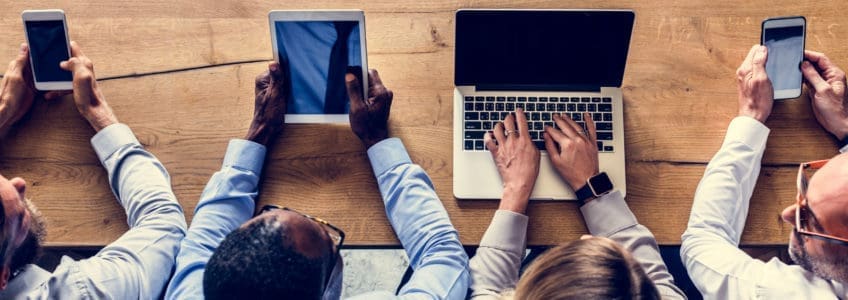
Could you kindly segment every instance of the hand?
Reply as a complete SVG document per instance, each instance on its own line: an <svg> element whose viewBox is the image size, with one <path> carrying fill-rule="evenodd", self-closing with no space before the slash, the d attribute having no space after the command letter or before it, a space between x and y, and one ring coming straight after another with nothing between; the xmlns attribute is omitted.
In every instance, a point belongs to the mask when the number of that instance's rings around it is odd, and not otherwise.
<svg viewBox="0 0 848 300"><path fill-rule="evenodd" d="M285 85L284 72L279 63L273 62L269 64L269 70L256 77L255 84L255 103L254 116L249 130L245 139L267 146L279 135L283 128L287 102L287 94L285 90Z"/></svg>
<svg viewBox="0 0 848 300"><path fill-rule="evenodd" d="M97 132L108 126L119 122L118 121L98 87L98 84L94 72L93 64L89 58L84 55L80 47L76 42L72 41L70 46L72 57L68 60L60 63L60 67L65 70L73 73L73 95L76 106L79 112ZM63 93L58 93L51 96L46 95L45 98L50 99L55 98Z"/></svg>
<svg viewBox="0 0 848 300"><path fill-rule="evenodd" d="M0 132L4 133L8 131L10 127L18 121L28 112L32 105L35 93L33 82L32 73L29 64L29 50L27 44L21 44L20 51L17 57L11 62L0 83Z"/></svg>
<svg viewBox="0 0 848 300"><path fill-rule="evenodd" d="M383 84L376 70L372 69L369 72L368 98L363 100L362 85L359 79L356 75L350 73L346 74L346 85L348 94L350 101L350 112L349 117L351 129L360 139L366 147L366 149L383 140L388 138L388 119L393 97L392 91L386 88Z"/></svg>
<svg viewBox="0 0 848 300"><path fill-rule="evenodd" d="M585 185L590 177L599 174L599 163L595 125L589 113L584 113L583 117L587 128L588 134L584 131L582 126L578 124L569 117L563 117L554 113L553 119L559 129L546 126L544 136L545 145L553 165L562 178L566 181L573 190L577 190Z"/></svg>
<svg viewBox="0 0 848 300"><path fill-rule="evenodd" d="M846 73L834 64L822 53L811 51L805 51L805 56L806 60L802 64L801 69L807 83L813 110L815 116L818 121L827 131L836 136L839 140L843 140L848 134L848 104L846 104Z"/></svg>
<svg viewBox="0 0 848 300"><path fill-rule="evenodd" d="M503 122L496 124L493 133L489 132L484 137L486 147L491 153L503 182L503 194L499 209L508 210L519 213L524 213L539 172L540 162L540 152L532 142L530 138L527 120L523 110L519 108L516 112L508 115Z"/></svg>
<svg viewBox="0 0 848 300"><path fill-rule="evenodd" d="M739 115L752 117L762 123L766 121L771 112L774 100L773 97L774 91L765 69L765 65L767 60L767 48L764 46L754 45L749 52L746 59L737 70L737 77L739 109Z"/></svg>

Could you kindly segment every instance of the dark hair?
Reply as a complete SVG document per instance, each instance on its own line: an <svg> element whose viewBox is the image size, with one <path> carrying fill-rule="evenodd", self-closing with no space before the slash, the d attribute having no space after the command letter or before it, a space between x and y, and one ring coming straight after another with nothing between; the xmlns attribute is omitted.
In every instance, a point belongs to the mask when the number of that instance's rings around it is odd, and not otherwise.
<svg viewBox="0 0 848 300"><path fill-rule="evenodd" d="M627 250L608 238L590 238L571 242L551 249L536 259L527 269L518 283L514 295L516 299L544 299L548 300L563 299L660 299L657 289L638 263Z"/></svg>
<svg viewBox="0 0 848 300"><path fill-rule="evenodd" d="M208 262L205 270L203 282L205 299L240 299L246 297L252 299L322 299L326 278L330 275L327 269L330 262L330 257L308 258L299 253L291 246L291 242L285 233L285 225L271 220L262 220L232 232L222 241Z"/></svg>

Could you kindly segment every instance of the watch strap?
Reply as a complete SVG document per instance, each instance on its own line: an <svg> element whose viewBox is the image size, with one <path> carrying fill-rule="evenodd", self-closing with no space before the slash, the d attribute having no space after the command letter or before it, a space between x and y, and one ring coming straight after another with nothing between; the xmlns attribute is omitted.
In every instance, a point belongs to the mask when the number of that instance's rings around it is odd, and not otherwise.
<svg viewBox="0 0 848 300"><path fill-rule="evenodd" d="M847 136L841 140L838 141L838 147L840 150L844 148L846 147L844 146L848 146L848 136Z"/></svg>
<svg viewBox="0 0 848 300"><path fill-rule="evenodd" d="M584 186L576 190L575 191L576 196L579 204L581 207L584 203L585 205L585 200L586 200L594 196L594 195L590 186L588 182L584 185Z"/></svg>

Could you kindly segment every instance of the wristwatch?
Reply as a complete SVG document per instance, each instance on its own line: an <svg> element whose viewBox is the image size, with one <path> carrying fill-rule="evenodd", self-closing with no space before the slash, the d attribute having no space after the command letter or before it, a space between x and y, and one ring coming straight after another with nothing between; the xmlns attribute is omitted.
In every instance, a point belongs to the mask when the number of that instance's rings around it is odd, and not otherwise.
<svg viewBox="0 0 848 300"><path fill-rule="evenodd" d="M609 192L613 189L613 185L608 176L605 172L600 172L600 173L591 177L587 180L587 184L580 188L575 191L577 197L578 203L582 206L587 199L599 197Z"/></svg>

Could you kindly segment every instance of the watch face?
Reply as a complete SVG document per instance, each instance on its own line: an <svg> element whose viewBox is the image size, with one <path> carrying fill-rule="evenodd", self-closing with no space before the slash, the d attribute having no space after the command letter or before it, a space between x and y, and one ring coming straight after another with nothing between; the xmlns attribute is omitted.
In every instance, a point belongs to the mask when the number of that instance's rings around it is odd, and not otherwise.
<svg viewBox="0 0 848 300"><path fill-rule="evenodd" d="M602 172L597 175L589 179L590 185L595 195L599 195L610 191L613 187L612 183L609 178L605 172Z"/></svg>

